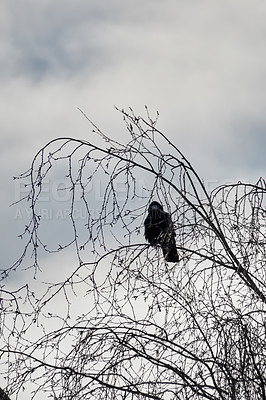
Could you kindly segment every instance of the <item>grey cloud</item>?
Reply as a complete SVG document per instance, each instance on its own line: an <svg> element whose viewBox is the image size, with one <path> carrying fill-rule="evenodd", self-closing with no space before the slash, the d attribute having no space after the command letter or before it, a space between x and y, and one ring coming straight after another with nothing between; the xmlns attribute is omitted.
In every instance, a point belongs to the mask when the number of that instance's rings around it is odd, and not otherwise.
<svg viewBox="0 0 266 400"><path fill-rule="evenodd" d="M266 120L251 120L248 118L243 117L241 120L234 123L232 128L234 133L233 139L227 148L229 155L235 161L235 165L239 168L246 171L255 170L262 170L266 171L266 160L265 156L266 142Z"/></svg>
<svg viewBox="0 0 266 400"><path fill-rule="evenodd" d="M5 11L7 20L2 28L3 34L8 39L9 43L0 53L6 76L21 75L35 81L54 76L65 79L70 75L81 73L84 68L87 74L104 68L121 59L122 54L126 47L131 45L133 37L125 33L129 31L138 37L137 27L144 23L146 27L151 25L156 13L150 13L149 18L146 11L158 10L155 2L148 1L145 6L140 2L126 4L120 0L107 2L90 1L86 2L79 0L74 3L62 1L46 1L42 3L37 3L32 0L27 0L19 4L7 3ZM124 42L129 39L128 43ZM121 29L117 29L120 25Z"/></svg>
<svg viewBox="0 0 266 400"><path fill-rule="evenodd" d="M84 19L84 15L81 10L76 16L69 10L62 13L60 7L46 9L38 4L32 5L32 9L13 11L13 16L9 34L12 46L9 52L11 57L13 57L13 64L11 70L14 75L20 75L25 76L33 80L37 80L51 76L65 77L73 71L77 73L84 65L89 65L89 69L94 70L98 65L98 61L101 57L101 49L97 45L96 37L94 36L92 19L88 14L88 20Z"/></svg>
<svg viewBox="0 0 266 400"><path fill-rule="evenodd" d="M264 147L266 68L265 46L266 28L266 3L256 1L252 7L248 1L243 0L216 2L212 0L197 1L155 0L127 2L120 0L101 1L97 0L56 0L24 0L19 2L3 1L0 6L0 31L3 44L0 49L1 71L1 113L0 118L2 141L2 174L11 178L28 167L35 152L48 140L57 136L75 136L91 138L91 128L75 108L80 106L97 125L118 140L124 135L124 127L120 122L120 117L113 109L113 104L123 107L131 106L139 113L143 113L145 103L149 106L151 112L160 111L159 127L178 145L204 178L229 178L233 176L239 179L249 174L254 180L265 167L263 153ZM13 214L2 212L4 222L17 234ZM6 244L5 249L6 258L9 250ZM4 186L8 187L7 182L3 179Z"/></svg>

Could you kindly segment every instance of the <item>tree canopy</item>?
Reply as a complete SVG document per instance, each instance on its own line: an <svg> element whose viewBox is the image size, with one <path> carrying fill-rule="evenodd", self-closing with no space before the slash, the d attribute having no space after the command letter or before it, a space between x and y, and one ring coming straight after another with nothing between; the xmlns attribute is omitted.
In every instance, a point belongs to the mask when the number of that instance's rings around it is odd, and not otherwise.
<svg viewBox="0 0 266 400"><path fill-rule="evenodd" d="M102 131L82 112L93 128L87 140L71 137L58 137L48 143L37 152L28 171L16 178L23 180L28 191L19 204L28 204L31 216L20 237L25 241L25 249L19 260L11 266L2 270L1 307L2 344L1 348L2 374L9 392L19 394L28 387L33 398L74 399L156 399L161 400L188 399L231 400L266 399L265 292L266 273L265 206L266 184L262 177L254 184L238 182L209 189L179 147L157 128L158 114L153 118L146 107L145 117L135 115L134 111L117 110L122 117L125 129L118 140ZM175 231L180 263L166 263L160 249L151 246L144 240L144 223L151 200L159 201L170 215ZM43 194L54 193L51 199L53 210L52 218L45 218L41 207ZM6 278L17 276L16 287L11 289ZM52 270L46 271L42 266L52 259ZM55 193L52 185L59 182Z"/></svg>

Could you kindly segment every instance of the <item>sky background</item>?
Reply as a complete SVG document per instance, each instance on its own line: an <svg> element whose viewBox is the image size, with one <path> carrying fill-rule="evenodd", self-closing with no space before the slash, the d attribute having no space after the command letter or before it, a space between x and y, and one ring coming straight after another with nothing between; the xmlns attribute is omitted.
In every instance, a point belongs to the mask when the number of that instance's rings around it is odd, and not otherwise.
<svg viewBox="0 0 266 400"><path fill-rule="evenodd" d="M158 126L181 150L197 169L204 181L212 187L223 183L241 180L255 182L265 173L266 121L266 1L226 0L219 1L209 0L135 0L131 1L119 0L18 0L2 0L0 4L0 70L1 89L0 93L1 173L2 193L0 202L1 222L1 268L9 266L21 252L23 243L17 238L28 220L18 215L19 207L8 207L20 197L23 190L13 178L28 169L35 153L50 139L60 136L71 136L89 139L92 129L77 108L81 108L101 129L115 139L119 139L124 133L121 117L113 107L132 107L136 114L145 114L144 105L148 106L151 114L159 110L160 116ZM72 260L67 253L61 257L71 265ZM51 238L59 233L51 230ZM55 260L50 257L50 269Z"/></svg>
<svg viewBox="0 0 266 400"><path fill-rule="evenodd" d="M221 183L242 180L256 182L265 172L266 118L265 108L266 100L266 5L264 1L226 0L221 1L205 0L192 1L154 0L125 2L121 0L77 0L73 1L59 0L23 0L16 2L8 0L0 3L1 65L0 121L1 133L1 177L2 187L1 206L2 232L1 245L2 262L4 266L12 262L21 245L17 238L26 222L17 216L17 208L8 206L20 197L22 189L13 177L28 169L35 152L49 140L58 136L73 136L89 139L92 129L77 108L81 108L97 125L114 138L120 138L124 133L120 115L115 111L114 106L123 108L132 107L136 113L144 115L144 104L149 107L151 114L159 111L160 115L158 127L172 140L191 161L207 184L212 187Z"/></svg>
<svg viewBox="0 0 266 400"><path fill-rule="evenodd" d="M18 208L8 206L20 197L22 189L13 177L28 169L35 152L49 140L58 136L73 136L89 139L92 129L77 108L81 108L98 126L113 138L120 138L124 133L120 115L114 110L115 105L122 108L132 107L137 114L145 114L144 105L149 107L151 114L158 110L160 114L158 127L172 140L191 161L202 177L212 187L221 183L242 180L256 182L265 172L266 118L265 108L266 100L266 5L265 1L225 0L221 1L205 0L192 1L154 0L125 2L121 0L77 0L73 1L59 0L22 0L18 2L2 0L0 4L1 66L0 120L1 134L1 172L2 192L0 209L2 224L1 253L3 266L9 265L22 247L17 237L27 221L18 217Z"/></svg>

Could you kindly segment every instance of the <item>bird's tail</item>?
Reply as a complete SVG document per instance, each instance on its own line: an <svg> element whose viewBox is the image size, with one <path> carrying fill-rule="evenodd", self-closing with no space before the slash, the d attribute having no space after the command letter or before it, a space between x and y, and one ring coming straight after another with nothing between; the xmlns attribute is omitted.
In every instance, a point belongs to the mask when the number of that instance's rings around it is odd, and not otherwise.
<svg viewBox="0 0 266 400"><path fill-rule="evenodd" d="M179 257L176 246L175 240L174 238L170 238L170 240L166 241L165 242L161 244L161 246L165 260L168 262L179 262Z"/></svg>

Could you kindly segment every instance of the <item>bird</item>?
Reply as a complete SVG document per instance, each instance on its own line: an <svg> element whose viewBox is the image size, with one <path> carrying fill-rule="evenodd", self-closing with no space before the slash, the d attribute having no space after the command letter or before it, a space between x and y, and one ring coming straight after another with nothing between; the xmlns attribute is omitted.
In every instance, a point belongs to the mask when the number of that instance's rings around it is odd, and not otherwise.
<svg viewBox="0 0 266 400"><path fill-rule="evenodd" d="M179 262L179 256L177 252L175 237L176 235L174 229L172 220L170 214L164 211L162 205L156 201L150 203L148 210L148 215L144 222L145 233L144 231L145 238L149 243L150 245L155 246L160 245L164 256L164 259L168 262Z"/></svg>
<svg viewBox="0 0 266 400"><path fill-rule="evenodd" d="M1 387L0 389L0 400L10 400L10 399L3 389Z"/></svg>

